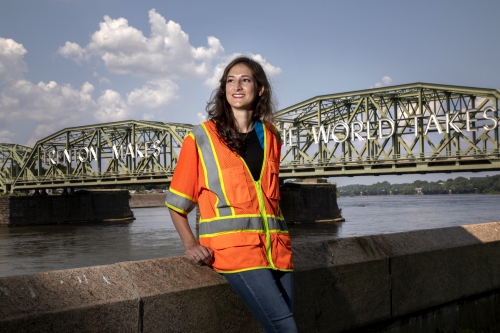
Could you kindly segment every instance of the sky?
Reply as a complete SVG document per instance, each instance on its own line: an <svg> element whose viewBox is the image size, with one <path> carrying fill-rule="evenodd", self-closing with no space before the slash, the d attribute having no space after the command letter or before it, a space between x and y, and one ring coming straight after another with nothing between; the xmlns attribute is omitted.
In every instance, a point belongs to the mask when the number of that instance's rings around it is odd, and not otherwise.
<svg viewBox="0 0 500 333"><path fill-rule="evenodd" d="M455 0L387 1L383 0L331 1L269 1L255 0L251 2L142 0L0 0L0 142L33 146L39 140L64 128L130 119L175 122L195 124L205 119L205 107L225 65L238 54L248 55L261 63L271 79L279 110L316 96L371 88L420 82L500 89L500 2L496 0L473 1ZM411 182L417 179L449 179L450 175L428 175L334 178L338 185L367 184L386 180L392 183ZM468 174L453 173L451 177L481 176L486 173Z"/></svg>

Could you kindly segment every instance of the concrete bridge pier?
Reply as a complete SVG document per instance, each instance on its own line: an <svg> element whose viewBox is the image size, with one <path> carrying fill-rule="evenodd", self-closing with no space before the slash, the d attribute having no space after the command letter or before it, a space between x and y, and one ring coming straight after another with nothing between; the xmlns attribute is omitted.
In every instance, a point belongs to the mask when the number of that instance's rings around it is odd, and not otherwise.
<svg viewBox="0 0 500 333"><path fill-rule="evenodd" d="M337 189L336 184L329 183L324 179L311 178L298 182L291 182L285 183L280 186L280 193L281 197L280 204L281 209L288 224L305 224L325 222L339 222L344 221L341 215L341 211L337 203Z"/></svg>
<svg viewBox="0 0 500 333"><path fill-rule="evenodd" d="M129 203L129 194L127 190L116 190L109 189L105 190L83 190L76 192L66 192L66 195L48 195L45 190L38 191L38 194L31 196L0 196L0 226L39 225L96 222L125 222L134 220L133 212L131 211Z"/></svg>

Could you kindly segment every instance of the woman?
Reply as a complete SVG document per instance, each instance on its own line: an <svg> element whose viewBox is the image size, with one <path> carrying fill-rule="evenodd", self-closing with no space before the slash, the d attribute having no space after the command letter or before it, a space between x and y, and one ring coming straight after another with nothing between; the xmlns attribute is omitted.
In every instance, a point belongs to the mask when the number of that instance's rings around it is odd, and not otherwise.
<svg viewBox="0 0 500 333"><path fill-rule="evenodd" d="M209 265L223 275L240 296L263 327L265 332L297 332L292 312L293 302L293 269L291 245L287 227L279 207L279 169L281 142L277 131L271 123L273 109L271 88L265 73L260 64L246 57L237 57L225 69L219 84L207 106L209 120L198 126L185 138L166 201L173 221L184 245L187 257L199 264ZM195 238L188 224L187 215L197 203L200 209L199 242Z"/></svg>

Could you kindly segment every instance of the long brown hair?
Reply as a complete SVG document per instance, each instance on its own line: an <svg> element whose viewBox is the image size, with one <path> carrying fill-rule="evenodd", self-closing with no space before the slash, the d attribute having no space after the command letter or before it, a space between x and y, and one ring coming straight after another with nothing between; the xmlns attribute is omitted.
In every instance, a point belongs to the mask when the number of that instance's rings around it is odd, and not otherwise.
<svg viewBox="0 0 500 333"><path fill-rule="evenodd" d="M228 74L231 68L238 64L243 64L251 70L257 90L264 86L263 94L256 97L253 115L253 120L268 121L272 122L275 105L272 96L272 89L265 72L261 65L257 62L245 56L241 56L236 58L227 65L220 80L220 86L213 91L210 101L207 104L206 109L209 120L215 121L217 130L220 136L231 150L242 155L245 149L245 144L238 132L237 124L234 115L226 97L226 85Z"/></svg>

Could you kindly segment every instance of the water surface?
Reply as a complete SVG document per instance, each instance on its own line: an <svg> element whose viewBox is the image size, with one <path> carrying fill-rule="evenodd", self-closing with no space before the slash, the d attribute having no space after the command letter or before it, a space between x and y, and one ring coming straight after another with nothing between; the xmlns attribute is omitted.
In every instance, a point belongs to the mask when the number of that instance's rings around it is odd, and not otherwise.
<svg viewBox="0 0 500 333"><path fill-rule="evenodd" d="M399 232L421 229L428 229L500 221L500 195L414 195L412 196L384 196L362 197L344 197L337 200L346 222L333 224L323 227L322 226L291 228L290 232L296 243L316 239L327 239Z"/></svg>
<svg viewBox="0 0 500 333"><path fill-rule="evenodd" d="M139 260L182 255L184 250L166 208L165 207L133 209L136 220L131 223L78 225L29 226L23 227L0 227L0 277L69 268L108 264L125 261ZM289 228L293 243L297 244L305 241L320 240L422 229L500 221L500 196L490 195L425 195L421 196L387 196L339 198L338 203L346 222L310 227L296 226ZM189 215L192 228L194 228L194 213Z"/></svg>

